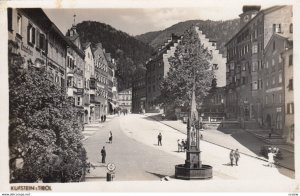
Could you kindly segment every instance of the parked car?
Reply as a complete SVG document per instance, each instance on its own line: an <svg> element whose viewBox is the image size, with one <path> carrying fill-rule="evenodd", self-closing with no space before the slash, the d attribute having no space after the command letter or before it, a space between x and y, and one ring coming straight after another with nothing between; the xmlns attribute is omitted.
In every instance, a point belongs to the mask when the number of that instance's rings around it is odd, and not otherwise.
<svg viewBox="0 0 300 196"><path fill-rule="evenodd" d="M268 154L269 150L272 150L275 154L276 152L275 158L280 160L283 159L281 151L278 147L270 145L264 145L261 147L260 154L266 158L268 158Z"/></svg>

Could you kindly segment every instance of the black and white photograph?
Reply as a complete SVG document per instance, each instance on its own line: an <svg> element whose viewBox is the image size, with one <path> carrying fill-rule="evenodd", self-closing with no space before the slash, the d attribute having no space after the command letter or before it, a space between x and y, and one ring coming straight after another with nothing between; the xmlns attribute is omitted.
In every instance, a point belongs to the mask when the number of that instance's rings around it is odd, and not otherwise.
<svg viewBox="0 0 300 196"><path fill-rule="evenodd" d="M119 191L150 191L161 190L170 192L180 191L215 192L223 191L274 192L299 192L299 179L297 179L296 130L295 98L297 90L294 62L299 62L299 55L294 55L294 40L296 10L294 1L281 2L235 1L229 4L203 1L189 5L181 1L169 2L169 6L164 3L160 6L145 2L139 6L137 1L131 1L133 6L118 7L108 3L107 7L86 2L84 7L66 0L56 7L34 4L18 3L1 4L1 26L5 45L1 45L7 64L1 65L1 74L7 82L1 85L4 97L1 121L1 144L3 155L0 171L5 173L2 178L8 185L3 191L59 191L62 186L64 191L114 191L114 184ZM149 186L135 188L141 182ZM152 182L158 187L151 187Z"/></svg>

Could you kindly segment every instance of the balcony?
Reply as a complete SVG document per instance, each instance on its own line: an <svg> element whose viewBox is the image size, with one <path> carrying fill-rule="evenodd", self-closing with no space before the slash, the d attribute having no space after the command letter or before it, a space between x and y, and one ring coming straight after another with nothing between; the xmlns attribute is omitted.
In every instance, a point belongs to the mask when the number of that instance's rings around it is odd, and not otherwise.
<svg viewBox="0 0 300 196"><path fill-rule="evenodd" d="M99 96L91 95L90 96L90 103L100 103L101 102L101 98Z"/></svg>

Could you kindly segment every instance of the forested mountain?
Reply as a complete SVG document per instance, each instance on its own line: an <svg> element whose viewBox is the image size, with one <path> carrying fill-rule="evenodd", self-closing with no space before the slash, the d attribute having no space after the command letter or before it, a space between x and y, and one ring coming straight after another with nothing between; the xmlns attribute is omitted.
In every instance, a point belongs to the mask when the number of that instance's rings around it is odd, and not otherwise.
<svg viewBox="0 0 300 196"><path fill-rule="evenodd" d="M131 87L131 83L132 75L135 69L138 64L143 64L151 55L154 51L152 47L138 40L124 32L117 30L109 25L102 23L94 21L83 21L77 25L77 31L80 36L81 42L92 42L92 47L97 43L101 42L106 51L112 54L110 55L117 60L118 72L120 76L119 81L119 91Z"/></svg>
<svg viewBox="0 0 300 196"><path fill-rule="evenodd" d="M156 49L162 45L163 45L166 40L170 38L172 33L178 35L182 35L186 29L194 25L199 26L203 33L206 34L206 37L217 42L217 47L220 51L220 53L224 55L226 54L224 44L235 34L236 34L239 29L239 19L232 20L223 21L199 20L191 20L178 23L164 30L160 31L151 32L139 35L135 37L145 43L149 44Z"/></svg>

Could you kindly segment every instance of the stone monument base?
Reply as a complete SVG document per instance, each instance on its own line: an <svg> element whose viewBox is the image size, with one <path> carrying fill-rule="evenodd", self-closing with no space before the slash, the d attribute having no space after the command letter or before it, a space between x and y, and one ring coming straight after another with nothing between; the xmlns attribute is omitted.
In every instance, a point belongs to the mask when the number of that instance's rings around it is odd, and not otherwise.
<svg viewBox="0 0 300 196"><path fill-rule="evenodd" d="M212 178L212 166L208 165L202 165L202 167L200 168L189 168L185 167L185 164L180 164L175 166L175 178L180 179L188 180L199 179L208 179Z"/></svg>

